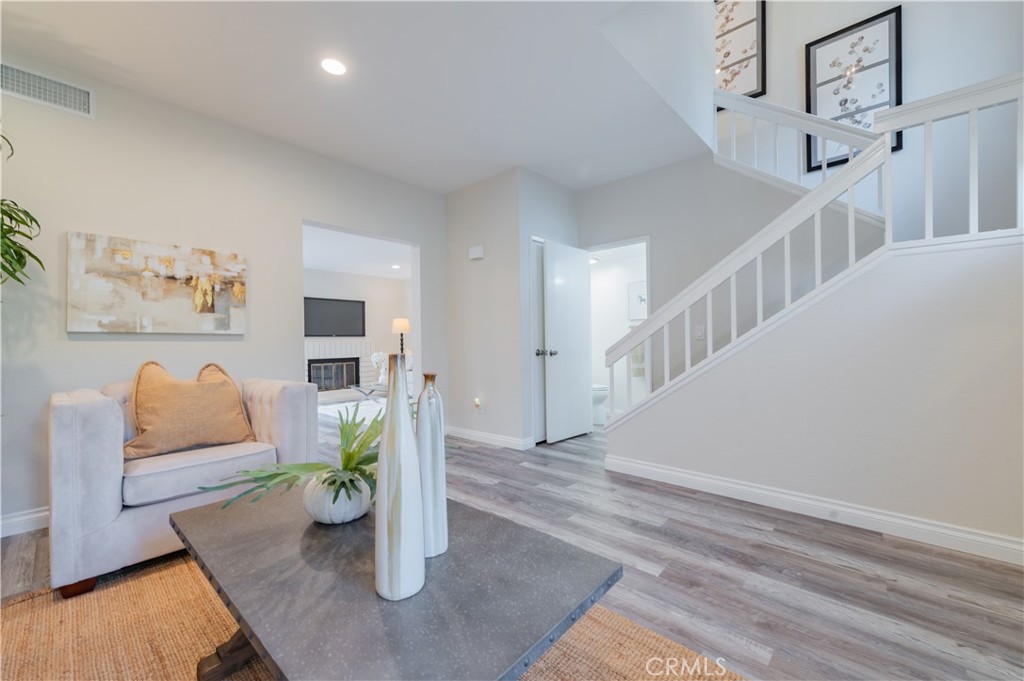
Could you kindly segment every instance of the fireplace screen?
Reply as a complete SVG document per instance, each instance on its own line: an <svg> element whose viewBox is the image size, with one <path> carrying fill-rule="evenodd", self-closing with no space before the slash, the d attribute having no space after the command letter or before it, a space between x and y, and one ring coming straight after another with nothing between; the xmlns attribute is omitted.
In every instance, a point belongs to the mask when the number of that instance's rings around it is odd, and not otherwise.
<svg viewBox="0 0 1024 681"><path fill-rule="evenodd" d="M345 389L352 385L356 385L360 383L359 368L359 358L332 358L328 359L308 359L308 381L317 384L318 391L335 390Z"/></svg>

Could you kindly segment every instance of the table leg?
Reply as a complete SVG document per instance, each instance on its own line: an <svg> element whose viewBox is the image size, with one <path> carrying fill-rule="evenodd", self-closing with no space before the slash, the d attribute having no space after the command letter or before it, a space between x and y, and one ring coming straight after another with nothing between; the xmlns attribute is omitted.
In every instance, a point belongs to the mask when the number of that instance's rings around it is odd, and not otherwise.
<svg viewBox="0 0 1024 681"><path fill-rule="evenodd" d="M196 674L197 681L218 681L232 674L246 664L257 653L240 629L226 642L218 646L214 652L199 661Z"/></svg>

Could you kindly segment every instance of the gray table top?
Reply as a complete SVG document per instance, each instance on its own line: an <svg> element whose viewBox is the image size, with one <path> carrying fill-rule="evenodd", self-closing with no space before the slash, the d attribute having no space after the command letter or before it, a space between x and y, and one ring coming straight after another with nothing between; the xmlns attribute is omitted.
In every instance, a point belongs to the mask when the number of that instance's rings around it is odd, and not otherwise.
<svg viewBox="0 0 1024 681"><path fill-rule="evenodd" d="M291 679L516 679L623 575L621 565L524 526L449 500L450 549L444 554L427 560L426 585L420 593L404 601L390 602L378 597L374 586L374 512L352 523L331 526L314 523L303 510L301 489L283 495L275 492L256 504L240 503L222 511L218 503L172 514L171 524L274 675Z"/></svg>

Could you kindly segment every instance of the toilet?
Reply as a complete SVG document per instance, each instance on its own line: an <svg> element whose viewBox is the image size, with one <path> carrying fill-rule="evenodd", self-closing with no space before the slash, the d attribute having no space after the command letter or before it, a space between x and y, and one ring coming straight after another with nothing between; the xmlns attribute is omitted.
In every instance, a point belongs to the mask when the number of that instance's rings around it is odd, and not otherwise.
<svg viewBox="0 0 1024 681"><path fill-rule="evenodd" d="M593 424L600 426L606 425L607 415L606 403L609 395L609 390L608 385L592 384L593 410Z"/></svg>

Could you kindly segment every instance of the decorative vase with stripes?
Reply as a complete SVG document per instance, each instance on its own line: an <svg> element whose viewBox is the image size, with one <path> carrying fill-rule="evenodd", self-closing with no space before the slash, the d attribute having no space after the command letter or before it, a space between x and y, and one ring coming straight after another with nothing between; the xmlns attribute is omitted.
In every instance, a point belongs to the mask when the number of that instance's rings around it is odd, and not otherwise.
<svg viewBox="0 0 1024 681"><path fill-rule="evenodd" d="M416 440L409 403L404 355L392 353L389 357L388 390L379 453L376 500L375 535L375 580L377 593L384 599L395 601L411 597L421 590L425 582L425 565L422 491Z"/></svg>
<svg viewBox="0 0 1024 681"><path fill-rule="evenodd" d="M416 433L422 485L425 556L429 558L444 553L448 547L448 535L443 404L435 385L436 373L424 373L424 386L417 403Z"/></svg>

